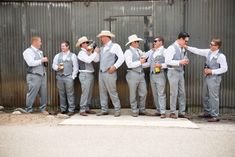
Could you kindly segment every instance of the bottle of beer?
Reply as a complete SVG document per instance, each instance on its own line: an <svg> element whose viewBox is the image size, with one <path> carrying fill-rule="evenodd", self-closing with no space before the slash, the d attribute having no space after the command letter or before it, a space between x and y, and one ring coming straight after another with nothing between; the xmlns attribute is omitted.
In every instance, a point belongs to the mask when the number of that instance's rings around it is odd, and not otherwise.
<svg viewBox="0 0 235 157"><path fill-rule="evenodd" d="M43 63L45 67L48 67L48 62L45 62ZM45 53L44 55L43 53L43 57L46 57Z"/></svg>
<svg viewBox="0 0 235 157"><path fill-rule="evenodd" d="M204 67L204 69L209 68L209 67L205 62Z"/></svg>
<svg viewBox="0 0 235 157"><path fill-rule="evenodd" d="M161 69L160 67L155 67L154 69L155 73L160 73ZM156 63L159 64L159 62Z"/></svg>
<svg viewBox="0 0 235 157"><path fill-rule="evenodd" d="M97 46L97 45L94 40L88 47L88 50L92 52Z"/></svg>

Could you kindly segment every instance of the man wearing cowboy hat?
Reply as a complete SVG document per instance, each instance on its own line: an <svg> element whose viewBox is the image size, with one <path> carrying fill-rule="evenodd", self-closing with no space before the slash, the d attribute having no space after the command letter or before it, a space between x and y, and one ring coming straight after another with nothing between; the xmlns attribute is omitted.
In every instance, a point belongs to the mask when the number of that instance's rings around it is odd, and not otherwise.
<svg viewBox="0 0 235 157"><path fill-rule="evenodd" d="M80 38L79 38L77 43L76 46L76 47L80 47L81 49L78 54L79 69L80 75L79 73L79 78L81 85L82 92L80 100L80 115L84 116L88 116L88 114L95 114L95 112L90 110L89 105L91 105L91 101L92 97L94 82L94 68L92 62L98 62L99 56L98 51L99 53L99 49L97 47L94 49L94 53L93 54L90 50L89 52L88 44L91 42L87 39L88 38L84 36Z"/></svg>
<svg viewBox="0 0 235 157"><path fill-rule="evenodd" d="M152 92L154 100L154 103L156 107L156 113L153 115L157 116L161 116L161 118L166 118L166 113L165 115L166 109L166 95L165 91L166 81L166 74L164 69L168 68L167 67L167 65L165 63L165 57L164 38L159 36L160 37L155 38L153 45L153 49L147 52L149 53L148 64L150 67L150 80Z"/></svg>
<svg viewBox="0 0 235 157"><path fill-rule="evenodd" d="M74 79L76 78L78 71L78 63L76 55L74 53L70 52L70 44L68 41L65 41L61 42L61 52L57 54L56 55L53 60L53 64L52 67L56 72L57 86L59 91L60 101L60 112L63 114L67 112L68 110L68 115L71 116L74 114L75 105L74 86ZM67 97L67 102L66 100Z"/></svg>
<svg viewBox="0 0 235 157"><path fill-rule="evenodd" d="M100 98L101 108L101 112L97 114L97 116L108 115L108 92L114 107L115 111L114 116L116 117L120 116L121 105L120 102L116 87L117 74L116 70L122 65L124 61L124 57L123 52L121 48L117 43L113 43L111 39L111 38L116 36L108 30L104 30L96 36L101 39L101 41L103 45L100 49L99 62L100 60L99 79L99 88Z"/></svg>
<svg viewBox="0 0 235 157"><path fill-rule="evenodd" d="M124 55L126 64L128 68L126 78L129 88L130 98L130 102L132 114L130 114L134 117L136 117L139 115L146 115L150 116L150 113L146 112L145 109L145 105L147 93L147 89L146 85L145 76L144 72L143 67L146 61L147 55L141 51L138 47L139 47L139 42L144 40L140 38L138 38L136 34L134 34L128 37L128 39L129 40L126 44L126 46L130 44L130 48L125 51ZM139 108L138 110L137 103L137 99L136 94L138 90L139 98Z"/></svg>

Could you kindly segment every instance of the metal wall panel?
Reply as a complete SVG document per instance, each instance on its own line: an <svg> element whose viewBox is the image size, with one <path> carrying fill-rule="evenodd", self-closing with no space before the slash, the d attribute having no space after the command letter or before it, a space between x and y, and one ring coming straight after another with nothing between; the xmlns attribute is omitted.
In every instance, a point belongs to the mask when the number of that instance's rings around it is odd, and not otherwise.
<svg viewBox="0 0 235 157"><path fill-rule="evenodd" d="M49 56L48 79L48 94L49 98L48 103L55 107L57 107L59 101L56 87L55 74L51 68L53 58L60 50L60 42L68 39L71 43L71 50L76 53L80 50L74 47L78 38L84 35L100 44L99 39L95 37L102 29L110 29L118 36L112 40L119 43L124 51L128 48L124 46L127 41L128 36L134 33L143 38L147 42L151 41L154 37L160 35L165 38L165 47L169 46L176 38L178 33L184 29L189 32L191 36L190 45L203 48L207 48L211 38L217 36L221 38L223 42L222 49L227 56L229 67L234 65L232 50L234 49L235 32L234 12L235 4L234 0L174 0L172 5L169 5L168 0L161 0L157 1L139 1L133 2L123 1L101 2L103 1L86 3L82 2L26 2L22 3L12 2L0 2L0 45L2 48L0 62L0 74L1 88L0 104L9 107L17 107L25 105L25 94L26 90L25 75L25 67L22 55L23 50L29 46L31 35L38 35L42 37L43 44L42 49ZM202 70L204 59L199 56L189 54L190 60L190 65L186 67L185 79L186 81L186 91L188 110L191 112L201 112L202 78ZM224 76L221 86L221 108L223 113L235 113L234 96L234 69L230 68ZM128 88L125 78L126 70L125 63L118 71L118 78L117 85L121 102L124 107L129 107ZM98 64L95 64L96 73L95 81L94 98L92 104L93 107L99 107L98 78ZM79 104L80 94L80 84L78 79L76 79L75 89L76 93L76 104ZM151 91L148 87L148 107L153 108ZM169 86L167 86L167 103L169 107ZM141 48L147 50L146 45L141 44ZM145 80L149 81L148 74Z"/></svg>

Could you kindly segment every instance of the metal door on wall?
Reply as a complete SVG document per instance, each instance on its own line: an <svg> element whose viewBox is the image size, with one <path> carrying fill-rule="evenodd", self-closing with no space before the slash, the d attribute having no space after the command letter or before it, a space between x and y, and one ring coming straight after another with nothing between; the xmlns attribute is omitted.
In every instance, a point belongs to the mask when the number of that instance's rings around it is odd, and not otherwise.
<svg viewBox="0 0 235 157"><path fill-rule="evenodd" d="M144 41L140 43L140 48L141 50L146 52L148 51L153 39L152 19L152 15L122 15L120 16L111 16L108 18L104 20L108 22L109 22L109 29L116 35L114 39L113 40L119 44L124 52L126 52L124 51L130 47L125 45L128 41L128 36L135 34L139 37L145 40ZM122 66L119 68L118 73L117 88L122 107L124 108L128 108L130 107L129 98L129 91L128 86L126 80L126 71L127 67L125 63L125 61ZM152 104L152 97L151 90L149 84L148 85L148 90L147 107L153 107ZM147 70L145 71L146 75L146 82L149 83L149 71Z"/></svg>

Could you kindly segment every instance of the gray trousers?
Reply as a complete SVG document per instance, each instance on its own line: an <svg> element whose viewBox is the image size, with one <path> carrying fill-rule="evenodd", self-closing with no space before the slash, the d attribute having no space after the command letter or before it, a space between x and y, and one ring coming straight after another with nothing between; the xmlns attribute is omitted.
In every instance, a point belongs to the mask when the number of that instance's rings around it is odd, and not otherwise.
<svg viewBox="0 0 235 157"><path fill-rule="evenodd" d="M203 91L203 104L204 112L207 114L211 115L213 117L218 117L219 115L219 95L221 79L221 76L208 76L204 78Z"/></svg>
<svg viewBox="0 0 235 157"><path fill-rule="evenodd" d="M37 94L39 94L40 100L40 106L39 108L41 112L45 110L46 109L47 101L47 77L46 75L42 76L35 74L27 74L26 78L28 89L26 96L26 111L28 112L32 112L33 110L33 104L36 98Z"/></svg>
<svg viewBox="0 0 235 157"><path fill-rule="evenodd" d="M84 112L89 110L90 109L89 106L91 103L92 96L94 84L94 74L92 73L86 72L82 72L79 74L79 78L81 85L82 92L80 100L80 112Z"/></svg>
<svg viewBox="0 0 235 157"><path fill-rule="evenodd" d="M67 111L67 108L69 112L74 112L75 106L74 88L74 80L73 80L71 75L67 76L64 76L56 75L57 83L57 87L59 91L60 103L60 112ZM68 100L68 104L67 102Z"/></svg>
<svg viewBox="0 0 235 157"><path fill-rule="evenodd" d="M131 111L135 113L140 112L145 112L145 106L147 94L147 88L146 84L145 77L144 73L140 73L132 71L128 71L127 76L126 74L126 79L129 87L130 99ZM138 91L139 99L139 109L138 111L137 101L137 97L136 95Z"/></svg>
<svg viewBox="0 0 235 157"><path fill-rule="evenodd" d="M121 106L117 91L116 87L117 73L117 72L110 74L107 72L99 72L99 92L100 96L101 110L103 112L108 112L108 92L111 99L113 105L116 112L120 112Z"/></svg>
<svg viewBox="0 0 235 157"><path fill-rule="evenodd" d="M170 107L171 113L175 113L176 111L176 107L177 99L178 97L179 109L179 114L185 114L186 102L185 85L184 75L184 71L178 71L174 69L168 69L168 73L167 74L170 86Z"/></svg>
<svg viewBox="0 0 235 157"><path fill-rule="evenodd" d="M154 100L154 103L156 107L157 112L161 114L165 114L166 110L166 92L165 94L166 79L165 72L163 71L158 74L150 74L150 80L152 92Z"/></svg>

